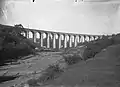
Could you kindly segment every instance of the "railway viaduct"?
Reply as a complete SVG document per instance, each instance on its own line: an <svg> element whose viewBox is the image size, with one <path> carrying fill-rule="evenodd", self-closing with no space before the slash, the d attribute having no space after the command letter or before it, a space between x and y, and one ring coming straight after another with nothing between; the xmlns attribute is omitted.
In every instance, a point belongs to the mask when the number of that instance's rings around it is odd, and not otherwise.
<svg viewBox="0 0 120 87"><path fill-rule="evenodd" d="M62 32L58 32L46 31L39 29L40 30L25 28L21 27L17 26L17 27L15 26L1 25L7 28L5 29L9 29L8 28L16 31L20 31L18 30L22 31L21 34L23 34L26 38L30 39L35 43L39 43L41 47L52 48L57 48L61 49L59 48L75 47L80 43L88 42L91 41L99 39L102 39L103 35L94 35L82 34L66 33ZM31 32L31 36L30 34Z"/></svg>

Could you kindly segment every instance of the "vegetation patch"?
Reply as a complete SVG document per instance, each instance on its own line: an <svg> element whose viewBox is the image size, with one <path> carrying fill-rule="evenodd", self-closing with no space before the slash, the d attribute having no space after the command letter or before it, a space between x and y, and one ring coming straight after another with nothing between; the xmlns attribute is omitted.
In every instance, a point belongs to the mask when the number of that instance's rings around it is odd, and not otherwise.
<svg viewBox="0 0 120 87"><path fill-rule="evenodd" d="M63 56L63 58L68 65L72 65L77 63L81 60L83 59L79 56L81 55L75 54L67 54Z"/></svg>
<svg viewBox="0 0 120 87"><path fill-rule="evenodd" d="M36 53L35 48L36 48L35 44L31 41L29 40L21 34L22 30L24 31L24 28L22 28L14 27L14 30L13 27L10 27L0 25L0 66L1 66L8 62L8 59L10 63L10 60L14 60L12 59L16 60L24 56L27 56L31 54L35 55L34 54Z"/></svg>
<svg viewBox="0 0 120 87"><path fill-rule="evenodd" d="M62 72L64 72L64 70L60 68L59 64L51 64L53 65L49 65L47 69L45 69L40 77L36 79L31 79L27 81L27 85L28 84L31 86L38 86L43 85L47 83L47 81L53 80L59 77Z"/></svg>

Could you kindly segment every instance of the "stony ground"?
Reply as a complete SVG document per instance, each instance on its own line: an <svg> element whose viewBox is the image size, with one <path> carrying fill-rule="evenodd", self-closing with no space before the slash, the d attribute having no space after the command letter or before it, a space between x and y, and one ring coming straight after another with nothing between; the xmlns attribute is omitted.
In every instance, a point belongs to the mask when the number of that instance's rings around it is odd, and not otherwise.
<svg viewBox="0 0 120 87"><path fill-rule="evenodd" d="M119 76L120 70L120 45L115 45L109 47L98 54L93 58L89 59L85 62L86 61L82 61L77 64L71 65L72 66L67 66L68 69L58 78L54 80L49 81L46 86L33 86L36 87L120 87L120 74ZM4 76L11 75L23 75L19 78L11 81L5 82L0 84L0 87L8 87L16 83L17 84L18 84L23 81L23 82L32 77L33 73L39 73L38 75L36 74L36 76L40 76L41 69L45 68L49 65L62 58L61 53L51 52L43 52L45 53L40 53L40 55L32 57L27 59L23 58L23 60L20 60L16 63L20 63L16 65L15 64L8 66L0 67L0 76L6 75ZM30 87L32 87L31 85ZM29 74L31 75L28 75Z"/></svg>
<svg viewBox="0 0 120 87"><path fill-rule="evenodd" d="M54 63L58 60L61 59L61 55L60 54L62 53L58 52L45 52L41 53L43 52L39 53L39 55L28 58L26 57L21 60L19 60L19 61L12 64L10 64L6 66L0 67L0 76L7 76L18 75L22 75L19 79L11 81L10 81L0 84L0 87L6 87L14 84L15 82L16 84L22 81L24 81L30 77L26 77L27 75L31 75L30 76L34 73L37 73L42 72L40 71L48 67L48 65Z"/></svg>

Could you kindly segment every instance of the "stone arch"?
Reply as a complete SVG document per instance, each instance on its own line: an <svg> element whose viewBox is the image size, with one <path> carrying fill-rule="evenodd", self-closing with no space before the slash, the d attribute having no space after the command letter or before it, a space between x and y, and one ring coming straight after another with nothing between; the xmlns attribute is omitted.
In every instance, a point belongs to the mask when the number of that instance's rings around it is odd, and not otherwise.
<svg viewBox="0 0 120 87"><path fill-rule="evenodd" d="M36 32L36 42L39 43L40 43L40 33L38 32Z"/></svg>
<svg viewBox="0 0 120 87"><path fill-rule="evenodd" d="M43 42L43 47L46 48L47 48L47 32L42 32Z"/></svg>
<svg viewBox="0 0 120 87"><path fill-rule="evenodd" d="M79 40L79 36L77 35L75 35L75 48L78 44Z"/></svg>
<svg viewBox="0 0 120 87"><path fill-rule="evenodd" d="M81 35L79 35L79 43L81 43Z"/></svg>
<svg viewBox="0 0 120 87"><path fill-rule="evenodd" d="M74 42L74 35L71 35L71 41Z"/></svg>
<svg viewBox="0 0 120 87"><path fill-rule="evenodd" d="M85 41L88 42L89 42L89 36L86 35L85 37Z"/></svg>
<svg viewBox="0 0 120 87"><path fill-rule="evenodd" d="M39 43L40 41L40 47L43 47L43 38L44 40L43 36L43 32L40 31L38 32L40 36Z"/></svg>
<svg viewBox="0 0 120 87"><path fill-rule="evenodd" d="M61 38L61 48L65 47L64 46L65 36L64 34L60 34Z"/></svg>
<svg viewBox="0 0 120 87"><path fill-rule="evenodd" d="M71 40L72 37L73 36L69 34L68 37L69 35L69 47L72 47L72 38Z"/></svg>
<svg viewBox="0 0 120 87"><path fill-rule="evenodd" d="M46 47L49 48L50 48L50 33L49 32L45 32L46 36Z"/></svg>
<svg viewBox="0 0 120 87"><path fill-rule="evenodd" d="M84 35L84 42L86 42L86 35Z"/></svg>
<svg viewBox="0 0 120 87"><path fill-rule="evenodd" d="M81 43L85 42L85 37L82 35L80 39L80 41Z"/></svg>
<svg viewBox="0 0 120 87"><path fill-rule="evenodd" d="M93 37L95 41L95 36L93 36Z"/></svg>
<svg viewBox="0 0 120 87"><path fill-rule="evenodd" d="M59 46L57 46L60 50L61 46L62 34L58 33L57 36L58 34L58 41L57 45Z"/></svg>
<svg viewBox="0 0 120 87"><path fill-rule="evenodd" d="M50 33L50 38L53 39L53 35L50 31L49 35Z"/></svg>
<svg viewBox="0 0 120 87"><path fill-rule="evenodd" d="M80 39L79 35L76 35L76 37L77 43L78 43Z"/></svg>
<svg viewBox="0 0 120 87"><path fill-rule="evenodd" d="M60 34L59 33L55 33L55 37L56 45L55 43L56 49L59 49L60 42L59 44L60 36Z"/></svg>
<svg viewBox="0 0 120 87"><path fill-rule="evenodd" d="M66 34L66 44L67 48L71 46L69 46L70 42L70 35Z"/></svg>
<svg viewBox="0 0 120 87"><path fill-rule="evenodd" d="M59 34L56 33L55 36L57 40L59 38Z"/></svg>
<svg viewBox="0 0 120 87"><path fill-rule="evenodd" d="M92 41L91 40L91 36L88 36L89 38L88 42Z"/></svg>
<svg viewBox="0 0 120 87"><path fill-rule="evenodd" d="M33 32L31 31L29 31L29 39L31 39L32 41L33 36Z"/></svg>
<svg viewBox="0 0 120 87"><path fill-rule="evenodd" d="M37 39L36 35L36 31L32 30L31 31L31 38L34 43L36 43L36 37Z"/></svg>
<svg viewBox="0 0 120 87"><path fill-rule="evenodd" d="M95 36L95 40L99 39L98 38L98 36Z"/></svg>
<svg viewBox="0 0 120 87"><path fill-rule="evenodd" d="M53 42L54 34L51 32L49 32L49 36L50 44L50 48L53 48Z"/></svg>
<svg viewBox="0 0 120 87"><path fill-rule="evenodd" d="M94 39L94 37L92 35L90 41L93 41Z"/></svg>
<svg viewBox="0 0 120 87"><path fill-rule="evenodd" d="M66 34L64 34L64 48L67 48L67 39L68 35Z"/></svg>
<svg viewBox="0 0 120 87"><path fill-rule="evenodd" d="M55 33L51 33L52 37L51 41L52 39L51 43L52 42L51 46L52 48L56 48L56 44L57 46L56 41L57 43L56 38L58 41L58 35Z"/></svg>
<svg viewBox="0 0 120 87"><path fill-rule="evenodd" d="M71 47L75 46L74 45L74 35L71 35L70 37L71 43Z"/></svg>

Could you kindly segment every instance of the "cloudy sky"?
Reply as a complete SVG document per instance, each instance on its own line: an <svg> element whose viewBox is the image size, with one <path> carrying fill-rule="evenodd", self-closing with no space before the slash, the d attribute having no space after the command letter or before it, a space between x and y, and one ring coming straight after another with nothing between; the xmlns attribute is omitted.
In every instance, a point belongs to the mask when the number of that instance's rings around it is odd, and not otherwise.
<svg viewBox="0 0 120 87"><path fill-rule="evenodd" d="M116 33L120 32L120 8L119 4L120 4L119 0L84 0L84 2L81 2L81 0L78 0L77 4L76 2L75 4L74 0L35 0L34 4L32 1L33 0L6 0L6 2L4 3L5 0L0 0L2 1L0 5L0 14L1 18L0 19L0 23L5 24L13 25L16 24L23 24L24 27L36 28L39 29L52 31L65 32L79 33L94 34L107 34Z"/></svg>

